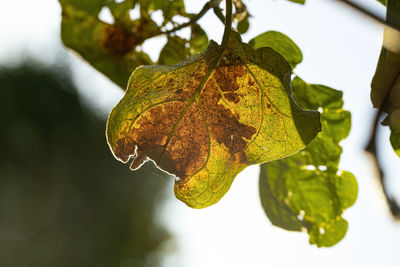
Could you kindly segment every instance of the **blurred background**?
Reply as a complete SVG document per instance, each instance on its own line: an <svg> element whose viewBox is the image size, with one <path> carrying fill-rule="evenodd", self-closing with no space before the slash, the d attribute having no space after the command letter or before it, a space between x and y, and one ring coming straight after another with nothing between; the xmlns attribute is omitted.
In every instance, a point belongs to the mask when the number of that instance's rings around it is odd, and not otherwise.
<svg viewBox="0 0 400 267"><path fill-rule="evenodd" d="M319 83L344 91L345 109L352 111L353 127L350 136L342 143L343 149L341 168L355 174L359 184L359 196L355 205L343 214L349 222L349 229L345 239L332 248L320 249L310 246L307 234L287 232L272 226L261 208L258 192L258 166L251 166L239 175L227 195L218 204L203 210L192 210L173 197L173 178L169 177L149 163L136 172L132 172L113 158L105 141L105 123L107 114L123 95L123 91L62 45L60 38L61 9L57 0L0 0L0 267L45 267L49 266L92 267L180 266L185 267L250 266L399 266L400 226L389 213L378 182L373 161L364 151L372 126L374 114L369 98L370 83L376 67L382 40L383 27L372 20L335 0L310 0L303 6L284 1L257 0L247 1L252 17L250 30L244 37L245 42L267 30L281 31L293 39L303 51L305 61L296 68L296 73L309 83ZM388 140L389 132L384 128L379 135L378 152L387 175L387 184L391 195L400 201L400 159L393 153ZM211 12L199 21L211 38L219 42L223 31L222 25ZM143 49L155 60L166 39L159 37L146 42ZM359 1L384 18L385 8L374 0ZM207 1L185 1L189 12L197 13Z"/></svg>

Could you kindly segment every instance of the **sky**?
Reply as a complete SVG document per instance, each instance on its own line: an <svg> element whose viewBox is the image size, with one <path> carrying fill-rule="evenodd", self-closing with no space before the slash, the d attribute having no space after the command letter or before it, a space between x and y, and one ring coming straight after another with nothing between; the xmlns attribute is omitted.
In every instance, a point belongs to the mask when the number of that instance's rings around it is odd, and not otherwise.
<svg viewBox="0 0 400 267"><path fill-rule="evenodd" d="M332 248L319 249L308 244L308 235L289 232L273 227L263 212L258 195L258 166L251 166L238 175L227 195L217 205L201 210L193 210L174 198L172 189L173 181L167 182L170 189L166 197L165 204L159 207L159 221L168 227L176 240L166 248L175 251L164 259L164 267L191 267L250 266L254 267L269 266L379 266L394 267L400 265L397 253L400 246L400 224L395 222L389 214L377 181L371 158L364 153L363 149L369 137L374 112L369 99L370 82L375 70L382 41L383 27L375 22L334 0L308 0L305 7L282 0L248 0L248 5L252 17L250 31L242 37L246 41L268 30L280 31L294 40L303 52L304 60L294 72L307 82L323 84L344 91L344 108L352 112L353 125L350 136L342 142L343 152L340 168L351 172L356 176L359 186L359 195L356 204L344 212L343 216L349 223L348 233L341 242ZM56 0L33 1L29 0L0 0L0 65L7 65L33 58L45 63L53 63L64 59L73 65L72 73L83 101L87 103L102 116L106 115L122 96L122 91L77 56L63 48L59 37L60 7ZM393 152L388 141L389 131L385 129L380 133L379 152L384 159L383 164L388 170L388 182L392 193L400 195L400 160ZM220 42L223 30L222 24L210 12L200 22L211 38ZM165 40L159 37L146 43L144 49L154 58ZM202 0L185 1L190 12L198 12L206 1ZM365 3L379 14L384 14L384 8L374 0L357 1Z"/></svg>

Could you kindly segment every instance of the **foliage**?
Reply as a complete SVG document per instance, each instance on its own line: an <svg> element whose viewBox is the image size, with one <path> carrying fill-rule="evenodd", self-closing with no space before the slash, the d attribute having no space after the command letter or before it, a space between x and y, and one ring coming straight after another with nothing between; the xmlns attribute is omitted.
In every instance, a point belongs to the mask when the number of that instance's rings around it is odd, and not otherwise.
<svg viewBox="0 0 400 267"><path fill-rule="evenodd" d="M275 31L269 31L254 38L247 44L242 42L240 34L249 31L251 15L242 0L227 0L225 16L220 6L222 0L209 0L197 14L187 14L183 0L162 1L136 0L115 1L59 0L63 8L62 37L65 44L76 51L92 65L123 88L128 84L125 96L111 112L107 126L107 140L116 158L125 163L132 159L131 169L135 170L150 158L161 169L176 176L175 195L191 207L201 208L217 203L229 189L236 175L249 165L262 163L260 177L260 194L263 207L272 224L294 232L305 229L310 237L310 243L319 246L332 246L343 238L347 230L347 223L342 217L343 211L355 203L357 195L357 184L352 174L338 169L341 152L340 141L348 136L351 125L351 114L343 109L342 92L322 85L308 84L298 77L292 78L292 70L304 59L301 50L288 36ZM398 53L384 47L372 85L371 98L375 106L390 114L385 122L392 127L391 143L398 154L400 121L399 100L400 84L398 76L400 63ZM209 40L206 33L197 22L211 9L226 27L221 45ZM167 36L167 43L161 50L157 65L143 66L154 64L141 48L145 40L162 35ZM388 0L388 20L395 24L400 19L398 1ZM99 19L99 12L108 7L115 23L110 24ZM155 11L161 11L164 20L158 25L152 18ZM190 38L186 39L176 32L190 26ZM186 18L188 22L181 24L175 23L177 17ZM139 10L140 16L134 19L131 14L133 9ZM306 0L289 0L303 5Z"/></svg>
<svg viewBox="0 0 400 267"><path fill-rule="evenodd" d="M310 236L310 243L320 246L332 246L343 238L347 229L347 222L341 218L342 211L354 204L357 196L357 183L352 173L337 171L341 152L339 141L346 137L350 130L350 113L342 109L343 103L340 92L324 86L307 84L296 76L293 82L293 92L294 98L304 109L323 109L321 116L322 132L302 151L288 158L262 165L260 177L260 194L264 209L273 224L288 230L299 231L306 228Z"/></svg>
<svg viewBox="0 0 400 267"><path fill-rule="evenodd" d="M390 141L393 147L398 155L398 142L396 142L397 138L400 134L400 74L400 33L394 30L387 28L385 31L384 42L376 71L371 84L371 99L374 106L389 114L383 122L384 125L388 125L392 132ZM400 28L400 2L395 0L389 0L387 3L387 21L392 24Z"/></svg>
<svg viewBox="0 0 400 267"><path fill-rule="evenodd" d="M298 107L290 96L290 67L280 55L270 48L253 49L241 41L239 34L233 33L226 49L212 41L204 53L189 58L177 65L142 67L135 70L130 80L128 89L124 97L111 113L108 122L107 133L108 141L116 157L126 163L133 154L134 158L130 168L136 169L148 158L152 159L160 168L178 177L175 187L176 196L190 206L197 208L205 207L216 203L228 190L235 176L247 166L281 158L292 154L303 148L313 139L319 130L319 116L317 112L305 112Z"/></svg>
<svg viewBox="0 0 400 267"><path fill-rule="evenodd" d="M347 223L341 216L343 210L354 204L357 196L357 183L352 173L338 171L341 149L339 142L349 134L351 126L351 116L349 112L342 109L343 103L341 92L322 85L313 85L305 83L301 78L295 77L292 82L293 98L301 107L307 110L322 110L321 116L322 130L318 135L305 149L288 158L267 163L261 166L260 179L260 196L263 207L267 215L273 224L286 230L299 231L304 229L310 234L310 243L320 246L332 246L343 238L347 230ZM293 68L302 61L303 56L297 45L286 35L276 32L266 32L250 41L253 46L260 47L270 47L281 53L288 62L292 62Z"/></svg>

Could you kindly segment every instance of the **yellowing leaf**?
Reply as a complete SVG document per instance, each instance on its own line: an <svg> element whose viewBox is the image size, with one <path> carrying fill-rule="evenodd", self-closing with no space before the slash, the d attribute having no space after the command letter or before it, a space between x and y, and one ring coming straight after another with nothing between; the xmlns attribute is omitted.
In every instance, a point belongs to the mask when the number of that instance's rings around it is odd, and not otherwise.
<svg viewBox="0 0 400 267"><path fill-rule="evenodd" d="M216 203L227 192L238 173L248 166L286 157L305 147L320 131L319 113L315 111L303 111L292 99L290 86L291 68L284 58L270 48L262 48L255 50L241 41L239 34L232 32L228 47L224 48L212 41L205 52L187 59L179 64L171 66L146 66L137 68L131 76L125 96L112 111L108 119L107 138L114 155L125 164L133 156L131 168L136 169L149 159L153 160L160 168L178 177L175 186L175 195L191 207L202 208Z"/></svg>
<svg viewBox="0 0 400 267"><path fill-rule="evenodd" d="M98 17L99 11L103 8L107 8L108 1L70 0L60 0L62 11L61 36L65 45L77 52L94 67L105 75L121 87L124 88L130 75L134 69L140 65L153 63L147 54L137 50L137 47L143 43L146 39L154 36L160 33L160 30L156 23L148 16L144 13L139 19L131 20L129 16L129 10L124 1L120 4L110 2L110 7L115 23L111 24L101 21Z"/></svg>

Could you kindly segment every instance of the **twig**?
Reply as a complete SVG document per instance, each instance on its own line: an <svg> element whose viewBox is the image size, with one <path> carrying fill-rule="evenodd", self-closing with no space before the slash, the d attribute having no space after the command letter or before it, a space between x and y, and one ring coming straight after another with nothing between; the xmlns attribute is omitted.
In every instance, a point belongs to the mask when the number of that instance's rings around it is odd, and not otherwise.
<svg viewBox="0 0 400 267"><path fill-rule="evenodd" d="M169 34L178 31L195 23L205 15L210 9L218 7L221 1L222 0L210 0L205 4L199 13L194 16L187 22L171 29L172 30L169 30L161 32L161 34Z"/></svg>
<svg viewBox="0 0 400 267"><path fill-rule="evenodd" d="M379 130L380 125L379 121L383 112L381 108L377 113L374 121L372 134L369 141L367 147L366 145L365 151L369 152L373 156L378 173L378 177L388 206L393 217L400 220L400 207L394 198L390 196L387 188L385 182L385 175L379 160L377 152L376 141L377 134Z"/></svg>
<svg viewBox="0 0 400 267"><path fill-rule="evenodd" d="M338 0L345 4L355 9L373 19L381 24L382 24L400 32L400 28L397 26L390 23L376 15L367 9L361 6L360 6L353 2L348 0Z"/></svg>
<svg viewBox="0 0 400 267"><path fill-rule="evenodd" d="M227 47L230 35L232 28L232 17L233 7L232 0L226 0L226 7L225 24L225 28L223 38L221 44L222 47L225 48Z"/></svg>
<svg viewBox="0 0 400 267"><path fill-rule="evenodd" d="M213 9L215 14L224 25L225 23L225 16L224 16L220 7L214 7L214 9Z"/></svg>

